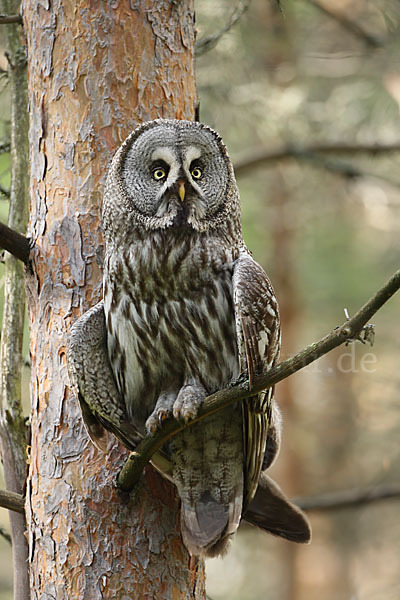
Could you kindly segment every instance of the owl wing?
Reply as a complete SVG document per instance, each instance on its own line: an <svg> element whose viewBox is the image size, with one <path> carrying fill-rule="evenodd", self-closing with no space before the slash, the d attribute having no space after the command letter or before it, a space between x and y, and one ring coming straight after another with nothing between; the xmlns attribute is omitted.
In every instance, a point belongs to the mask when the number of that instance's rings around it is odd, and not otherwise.
<svg viewBox="0 0 400 600"><path fill-rule="evenodd" d="M129 423L124 402L117 390L109 360L106 343L106 328L103 301L101 301L78 319L71 328L67 344L67 354L69 373L72 386L80 402L83 420L88 434L94 444L103 451L107 450L109 439L106 431L112 432L127 448L132 449L137 445L141 438L133 426Z"/></svg>
<svg viewBox="0 0 400 600"><path fill-rule="evenodd" d="M233 289L237 337L241 373L248 373L250 390L256 373L265 372L275 364L279 356L280 344L280 323L278 306L271 283L260 265L244 250L234 264L233 279ZM268 431L273 419L273 387L251 397L243 403L244 421L245 486L244 507L246 507L255 494L260 476L267 447Z"/></svg>

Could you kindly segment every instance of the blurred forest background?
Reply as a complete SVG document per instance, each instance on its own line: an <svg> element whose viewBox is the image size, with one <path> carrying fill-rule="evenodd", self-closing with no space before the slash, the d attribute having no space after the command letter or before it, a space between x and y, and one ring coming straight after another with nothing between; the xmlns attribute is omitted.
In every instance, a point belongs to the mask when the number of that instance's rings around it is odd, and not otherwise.
<svg viewBox="0 0 400 600"><path fill-rule="evenodd" d="M352 314L399 268L400 184L400 30L400 0L283 0L280 7L274 0L233 1L229 0L199 0L195 1L198 31L197 77L201 120L219 130L236 165L243 206L244 236L255 257L269 273L280 301L283 332L282 358L286 358L344 322L344 308ZM277 386L277 395L284 417L282 452L271 472L290 497L309 497L328 492L378 486L397 482L400 465L400 370L400 296L396 296L375 316L376 338L373 348L358 343L339 348ZM296 546L243 525L226 558L207 561L207 590L212 600L398 600L400 593L400 498L345 509L309 512L314 536L310 546ZM9 104L6 75L0 71L0 117L0 190L5 193L9 185L7 142L9 129ZM11 553L9 543L0 535L0 600L11 600ZM200 42L241 16L213 48ZM25 407L29 415L29 355L25 339ZM271 157L252 169L244 163L262 149ZM0 68L6 69L3 28L0 32ZM7 220L7 195L1 192L0 220ZM352 152L327 152L332 145L351 145ZM8 513L0 508L0 527L8 531ZM375 153L361 151L375 145Z"/></svg>

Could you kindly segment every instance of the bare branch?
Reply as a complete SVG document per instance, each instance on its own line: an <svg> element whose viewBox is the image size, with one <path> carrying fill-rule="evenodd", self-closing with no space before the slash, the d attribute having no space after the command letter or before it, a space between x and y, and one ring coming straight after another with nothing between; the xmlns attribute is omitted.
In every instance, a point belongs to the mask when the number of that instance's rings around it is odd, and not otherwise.
<svg viewBox="0 0 400 600"><path fill-rule="evenodd" d="M22 19L21 15L7 15L1 14L0 17L0 24L11 24L15 23L22 24Z"/></svg>
<svg viewBox="0 0 400 600"><path fill-rule="evenodd" d="M10 142L1 142L0 145L0 154L7 153L11 152L10 151ZM2 72L0 69L0 73Z"/></svg>
<svg viewBox="0 0 400 600"><path fill-rule="evenodd" d="M0 222L0 248L4 249L27 265L29 264L30 254L32 247L30 239L17 232Z"/></svg>
<svg viewBox="0 0 400 600"><path fill-rule="evenodd" d="M25 514L24 503L24 498L21 494L9 491L4 490L0 490L0 507L2 507L12 511L17 512L21 514Z"/></svg>
<svg viewBox="0 0 400 600"><path fill-rule="evenodd" d="M10 190L9 190L5 188L1 185L0 186L0 193L8 199L10 198Z"/></svg>
<svg viewBox="0 0 400 600"><path fill-rule="evenodd" d="M208 396L199 411L198 417L186 424L170 419L165 421L161 430L146 437L130 455L118 476L118 486L125 491L131 490L140 477L144 468L155 452L161 448L169 438L203 418L216 412L238 401L242 401L258 392L270 387L313 362L336 347L347 341L358 339L368 321L390 298L400 287L400 269L392 277L354 316L320 340L310 345L291 358L277 365L266 373L259 375L254 378L252 389L249 390L248 379L238 382L232 386Z"/></svg>
<svg viewBox="0 0 400 600"><path fill-rule="evenodd" d="M264 148L249 151L240 158L235 161L234 167L236 176L241 176L256 168L278 161L282 161L294 158L298 160L309 160L314 156L320 154L341 154L345 155L364 154L370 154L374 155L383 154L388 154L394 152L400 152L400 142L384 144L361 144L331 143L327 142L325 143L315 143L304 146L297 146L293 144L287 144L271 150Z"/></svg>
<svg viewBox="0 0 400 600"><path fill-rule="evenodd" d="M396 181L395 179L375 173L367 172L350 163L344 162L340 160L328 158L320 155L313 155L304 155L302 160L308 162L315 167L321 169L328 171L343 178L350 180L363 179L367 179L369 178L379 180L396 188L400 187L400 181Z"/></svg>
<svg viewBox="0 0 400 600"><path fill-rule="evenodd" d="M359 25L355 22L351 20L345 15L331 9L320 3L316 0L307 0L311 5L330 18L334 20L344 29L359 39L368 46L374 48L378 48L384 46L384 41L377 36L369 33L366 31Z"/></svg>
<svg viewBox="0 0 400 600"><path fill-rule="evenodd" d="M237 23L249 7L251 0L241 0L236 7L225 26L219 31L215 33L205 37L196 42L195 47L195 53L197 57L204 54L215 47L223 36L226 33Z"/></svg>
<svg viewBox="0 0 400 600"><path fill-rule="evenodd" d="M321 511L328 510L337 510L347 508L357 507L361 505L393 498L400 498L400 484L393 484L389 485L384 485L376 486L364 489L354 489L332 492L309 498L299 498L292 500L295 504L305 511L312 511L317 510Z"/></svg>

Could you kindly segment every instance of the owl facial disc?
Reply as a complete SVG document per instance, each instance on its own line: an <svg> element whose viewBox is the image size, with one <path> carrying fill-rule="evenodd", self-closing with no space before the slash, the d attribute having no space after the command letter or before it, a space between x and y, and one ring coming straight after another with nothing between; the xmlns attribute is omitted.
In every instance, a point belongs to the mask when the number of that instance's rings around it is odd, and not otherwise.
<svg viewBox="0 0 400 600"><path fill-rule="evenodd" d="M198 123L192 123L185 121L160 121L142 125L128 138L121 151L124 155L119 176L134 215L150 229L185 226L189 226L198 231L204 231L211 226L216 215L228 208L229 195L228 190L234 182L232 166L220 139L212 130Z"/></svg>

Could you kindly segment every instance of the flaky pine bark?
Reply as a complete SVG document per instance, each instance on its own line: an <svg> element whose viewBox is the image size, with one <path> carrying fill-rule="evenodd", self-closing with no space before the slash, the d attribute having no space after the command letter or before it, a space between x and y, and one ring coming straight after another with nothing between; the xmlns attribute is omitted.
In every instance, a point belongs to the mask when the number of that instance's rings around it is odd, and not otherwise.
<svg viewBox="0 0 400 600"><path fill-rule="evenodd" d="M0 437L1 453L7 490L19 494L24 492L26 476L26 448L28 439L27 428L22 411L21 391L22 344L23 338L25 297L23 265L15 256L5 253L4 300L0 353ZM28 156L27 133L28 126L26 72L26 52L21 25L17 24L2 25L7 43L8 73L10 88L11 110L11 181L8 225L16 232L25 233L28 211ZM13 556L14 578L14 600L29 600L29 587L27 565L28 550L25 534L25 519L23 514L9 511ZM0 13L15 14L19 12L19 0L0 0Z"/></svg>
<svg viewBox="0 0 400 600"><path fill-rule="evenodd" d="M192 1L136 1L104 2L23 0L23 15L28 44L31 118L30 139L32 165L30 231L36 246L33 258L34 275L29 279L32 365L32 441L26 510L29 534L32 598L85 599L204 598L204 564L188 556L180 538L178 503L174 489L149 468L133 494L121 495L113 484L125 451L115 443L106 456L98 452L86 437L76 399L70 395L65 355L66 332L73 321L102 297L102 243L100 207L107 165L115 149L137 123L157 117L194 118L196 95L193 68L194 19Z"/></svg>

